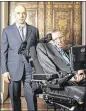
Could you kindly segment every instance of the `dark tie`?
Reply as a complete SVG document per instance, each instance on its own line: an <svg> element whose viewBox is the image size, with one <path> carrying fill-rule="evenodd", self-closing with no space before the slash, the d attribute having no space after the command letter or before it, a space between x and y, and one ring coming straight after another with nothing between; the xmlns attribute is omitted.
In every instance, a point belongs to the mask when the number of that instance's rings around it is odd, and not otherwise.
<svg viewBox="0 0 86 111"><path fill-rule="evenodd" d="M23 27L20 27L20 34L23 41L24 41L25 37L24 39L24 32Z"/></svg>

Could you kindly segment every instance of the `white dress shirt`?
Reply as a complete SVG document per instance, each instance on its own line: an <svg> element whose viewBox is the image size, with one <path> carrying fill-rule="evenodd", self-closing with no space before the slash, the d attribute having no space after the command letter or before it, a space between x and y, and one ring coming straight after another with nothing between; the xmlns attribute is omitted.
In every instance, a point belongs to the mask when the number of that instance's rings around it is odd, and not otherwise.
<svg viewBox="0 0 86 111"><path fill-rule="evenodd" d="M25 41L26 35L26 22L24 26L20 26L17 22L16 25L19 31L21 38L22 38L20 27L23 27L24 39Z"/></svg>

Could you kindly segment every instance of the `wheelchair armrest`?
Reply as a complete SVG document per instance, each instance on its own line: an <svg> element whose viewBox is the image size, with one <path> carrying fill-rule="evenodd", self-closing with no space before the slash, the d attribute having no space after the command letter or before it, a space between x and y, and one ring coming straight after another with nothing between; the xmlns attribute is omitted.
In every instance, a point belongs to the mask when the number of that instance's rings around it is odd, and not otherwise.
<svg viewBox="0 0 86 111"><path fill-rule="evenodd" d="M32 80L36 81L37 80L38 81L43 80L47 80L47 78L49 78L53 75L51 74L39 73L41 74L32 74Z"/></svg>

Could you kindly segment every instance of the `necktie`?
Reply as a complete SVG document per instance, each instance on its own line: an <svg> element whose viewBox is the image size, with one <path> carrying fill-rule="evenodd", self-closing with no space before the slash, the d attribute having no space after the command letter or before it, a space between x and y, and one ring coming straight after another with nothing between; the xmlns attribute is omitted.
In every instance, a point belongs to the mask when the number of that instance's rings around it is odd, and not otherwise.
<svg viewBox="0 0 86 111"><path fill-rule="evenodd" d="M20 34L23 41L24 41L24 32L23 27L20 27Z"/></svg>

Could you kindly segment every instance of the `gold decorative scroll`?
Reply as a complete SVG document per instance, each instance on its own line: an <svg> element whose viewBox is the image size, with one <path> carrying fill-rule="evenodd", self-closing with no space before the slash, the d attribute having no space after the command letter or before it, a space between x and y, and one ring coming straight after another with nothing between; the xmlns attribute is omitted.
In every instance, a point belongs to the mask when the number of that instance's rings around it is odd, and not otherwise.
<svg viewBox="0 0 86 111"><path fill-rule="evenodd" d="M45 17L45 34L49 32L53 29L52 18L52 2L46 2Z"/></svg>
<svg viewBox="0 0 86 111"><path fill-rule="evenodd" d="M53 2L53 8L63 9L72 8L72 6L73 2Z"/></svg>
<svg viewBox="0 0 86 111"><path fill-rule="evenodd" d="M60 30L64 33L66 41L67 40L71 39L70 38L70 32L72 20L72 15L71 17L72 10L61 10L63 11L59 10L53 10L54 18L53 16L54 21L53 25L55 26L53 26L55 30L56 29Z"/></svg>
<svg viewBox="0 0 86 111"><path fill-rule="evenodd" d="M24 2L10 2L10 7L13 8L14 8L18 5L22 5L26 7L26 9L37 9L37 3L39 2L34 1L36 2L32 2L28 1L30 2L26 2L22 1Z"/></svg>
<svg viewBox="0 0 86 111"><path fill-rule="evenodd" d="M37 27L37 10L35 9L31 9L29 10L28 8L27 13L27 23L36 27Z"/></svg>
<svg viewBox="0 0 86 111"><path fill-rule="evenodd" d="M81 36L81 31L82 33L81 28L81 9L80 11L81 7L81 2L74 2L74 43L77 44L81 44L81 39L82 41Z"/></svg>

